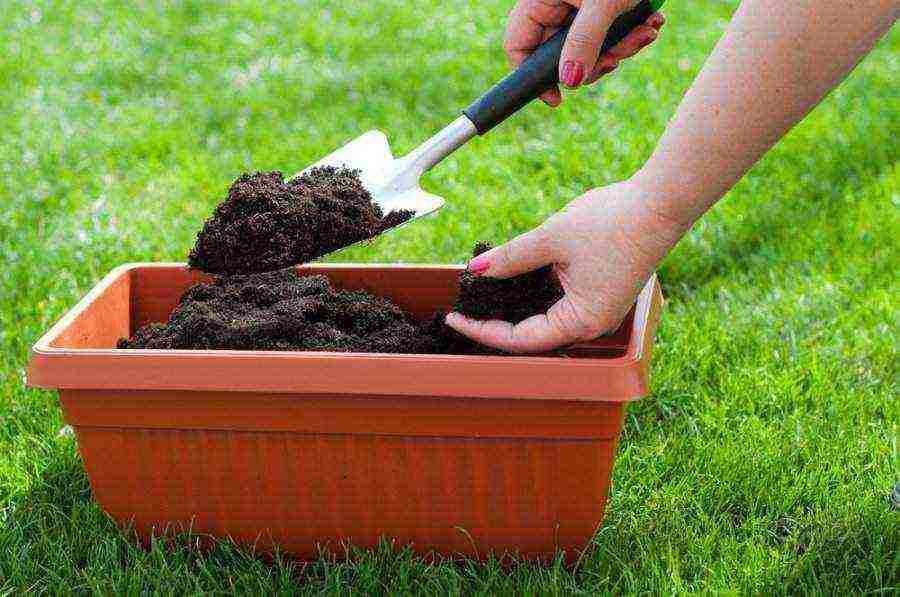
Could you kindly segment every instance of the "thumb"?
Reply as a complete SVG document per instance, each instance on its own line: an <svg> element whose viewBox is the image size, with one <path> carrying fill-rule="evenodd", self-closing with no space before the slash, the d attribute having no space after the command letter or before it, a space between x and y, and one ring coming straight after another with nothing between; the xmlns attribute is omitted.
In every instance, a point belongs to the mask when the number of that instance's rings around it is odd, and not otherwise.
<svg viewBox="0 0 900 597"><path fill-rule="evenodd" d="M533 316L515 325L509 322L497 320L482 321L467 318L458 313L450 313L446 319L447 325L478 343L512 353L536 353L550 350L576 342L593 338L601 331L603 322L594 320L591 316L583 311L566 295L550 308L547 313Z"/></svg>
<svg viewBox="0 0 900 597"><path fill-rule="evenodd" d="M610 26L620 11L622 3L605 0L584 0L568 31L559 62L559 79L561 83L570 88L578 87L595 68L604 39Z"/></svg>
<svg viewBox="0 0 900 597"><path fill-rule="evenodd" d="M528 272L551 263L553 259L550 237L545 227L543 226L523 234L500 246L492 249L473 258L469 263L467 268L469 272L475 275L484 275L497 278L507 278Z"/></svg>

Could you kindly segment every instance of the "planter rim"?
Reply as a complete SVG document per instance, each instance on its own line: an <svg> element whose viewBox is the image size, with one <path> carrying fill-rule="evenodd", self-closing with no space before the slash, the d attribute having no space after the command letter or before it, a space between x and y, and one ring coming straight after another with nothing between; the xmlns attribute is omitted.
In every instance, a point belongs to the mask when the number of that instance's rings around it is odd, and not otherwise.
<svg viewBox="0 0 900 597"><path fill-rule="evenodd" d="M663 302L656 274L652 275L637 298L631 333L625 355L609 358L573 358L546 356L437 355L295 351L207 350L167 350L53 347L53 343L99 297L124 276L141 269L187 269L186 264L175 262L134 262L115 267L33 345L27 375L28 386L54 389L207 390L352 394L459 396L512 398L497 385L497 374L512 380L523 374L537 384L526 398L622 401L634 400L646 394L646 366ZM324 263L299 266L300 270L403 270L462 271L463 265L431 264ZM458 382L449 389L433 387L425 392L420 376L410 374L421 367L433 372L453 368L455 378L466 379L467 392L461 395ZM607 382L596 384L578 377L608 378L601 370L623 379L612 389ZM245 371L241 379L222 382L221 367ZM382 388L364 384L368 379L348 379L375 373ZM311 379L307 373L319 372L320 380Z"/></svg>

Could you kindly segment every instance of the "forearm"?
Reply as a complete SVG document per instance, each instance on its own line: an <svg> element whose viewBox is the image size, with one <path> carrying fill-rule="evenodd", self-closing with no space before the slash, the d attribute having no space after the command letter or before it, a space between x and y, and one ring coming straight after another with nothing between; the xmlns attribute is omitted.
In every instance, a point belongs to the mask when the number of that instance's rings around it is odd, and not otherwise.
<svg viewBox="0 0 900 597"><path fill-rule="evenodd" d="M651 157L635 178L650 191L651 210L671 225L687 228L734 185L752 165L836 86L891 26L897 16L899 3L895 0L743 0L727 30L683 100Z"/></svg>

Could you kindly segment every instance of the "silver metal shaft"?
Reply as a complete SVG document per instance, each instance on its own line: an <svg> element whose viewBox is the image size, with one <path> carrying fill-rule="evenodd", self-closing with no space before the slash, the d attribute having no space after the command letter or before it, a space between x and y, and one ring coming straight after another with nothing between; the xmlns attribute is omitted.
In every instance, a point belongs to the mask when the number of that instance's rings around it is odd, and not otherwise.
<svg viewBox="0 0 900 597"><path fill-rule="evenodd" d="M416 185L420 176L429 170L462 145L477 134L477 130L472 122L466 116L462 115L420 145L414 150L398 160L398 169L390 181L389 186L396 190L410 188Z"/></svg>

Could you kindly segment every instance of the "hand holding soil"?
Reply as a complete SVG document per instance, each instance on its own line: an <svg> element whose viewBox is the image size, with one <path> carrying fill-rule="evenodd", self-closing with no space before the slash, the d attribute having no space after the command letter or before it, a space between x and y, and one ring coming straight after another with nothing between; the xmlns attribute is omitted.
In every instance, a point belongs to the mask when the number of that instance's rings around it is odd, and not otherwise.
<svg viewBox="0 0 900 597"><path fill-rule="evenodd" d="M467 267L470 274L495 283L516 275L521 279L554 269L565 295L545 295L545 309L529 318L513 317L508 313L490 314L486 312L452 313L446 319L448 325L479 343L516 353L540 352L576 342L589 340L617 326L625 316L657 264L684 232L646 207L652 204L647 192L636 182L628 181L588 192L537 228L472 259ZM548 296L555 300L546 302Z"/></svg>

